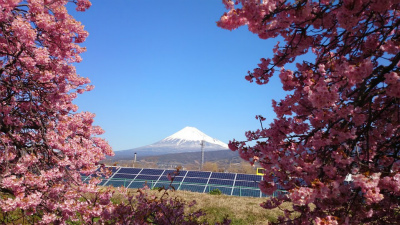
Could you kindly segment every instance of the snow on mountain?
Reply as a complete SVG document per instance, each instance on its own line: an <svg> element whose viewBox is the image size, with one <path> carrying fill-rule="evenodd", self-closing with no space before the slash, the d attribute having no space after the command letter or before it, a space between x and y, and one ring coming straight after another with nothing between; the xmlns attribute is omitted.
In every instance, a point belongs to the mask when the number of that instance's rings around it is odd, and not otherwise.
<svg viewBox="0 0 400 225"><path fill-rule="evenodd" d="M135 152L140 156L151 155L158 155L175 153L190 152L197 152L201 151L201 144L204 140L204 151L212 151L228 149L228 145L203 133L195 127L186 127L181 130L155 143L145 146L133 149L115 152L115 157L122 157L133 156Z"/></svg>
<svg viewBox="0 0 400 225"><path fill-rule="evenodd" d="M201 141L204 141L206 145L205 148L212 146L212 145L209 144L218 145L214 147L220 146L221 149L227 149L228 145L224 143L205 134L196 128L194 127L186 127L181 130L166 138L154 144L154 145L161 144L168 144L166 145L174 144L178 146L185 146L185 144L190 144L188 145L195 143L199 145L200 145Z"/></svg>

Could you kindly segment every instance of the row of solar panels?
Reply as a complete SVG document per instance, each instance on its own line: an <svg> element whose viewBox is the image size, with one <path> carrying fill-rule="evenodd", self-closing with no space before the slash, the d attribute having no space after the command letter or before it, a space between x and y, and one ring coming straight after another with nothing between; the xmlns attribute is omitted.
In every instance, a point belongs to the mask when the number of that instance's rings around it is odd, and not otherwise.
<svg viewBox="0 0 400 225"><path fill-rule="evenodd" d="M231 173L203 172L205 171L179 171L178 173L174 170L152 169L117 167L109 167L113 173L109 178L104 178L100 184L104 186L115 186L113 187L123 186L129 188L141 188L145 185L147 185L151 188L163 187L168 188L172 186L177 190L185 190L205 193L218 188L222 193L227 195L261 197L267 197L259 189L258 183L262 180L262 176L245 174ZM88 181L90 177L83 177L84 181ZM274 195L282 194L282 191L277 191ZM168 178L171 176L174 177L172 181Z"/></svg>

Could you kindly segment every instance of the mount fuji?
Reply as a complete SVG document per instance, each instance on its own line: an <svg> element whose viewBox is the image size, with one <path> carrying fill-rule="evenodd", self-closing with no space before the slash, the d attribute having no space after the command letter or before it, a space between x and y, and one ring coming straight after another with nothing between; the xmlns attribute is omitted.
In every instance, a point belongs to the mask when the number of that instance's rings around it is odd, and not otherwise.
<svg viewBox="0 0 400 225"><path fill-rule="evenodd" d="M128 150L119 151L115 151L115 155L114 158L125 159L132 159L136 152L138 157L144 156L157 155L171 154L175 153L192 152L201 152L201 143L203 142L205 152L213 151L222 150L228 149L228 145L220 141L205 134L196 128L194 127L186 127L181 130L159 141L152 144L141 147Z"/></svg>

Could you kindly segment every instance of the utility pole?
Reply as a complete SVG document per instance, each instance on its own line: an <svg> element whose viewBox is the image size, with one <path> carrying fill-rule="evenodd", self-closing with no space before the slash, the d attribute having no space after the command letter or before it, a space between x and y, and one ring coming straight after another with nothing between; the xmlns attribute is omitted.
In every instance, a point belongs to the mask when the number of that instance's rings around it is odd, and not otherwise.
<svg viewBox="0 0 400 225"><path fill-rule="evenodd" d="M204 140L202 140L200 146L201 144L201 165L200 170L204 169L203 168L204 162L204 144L205 146Z"/></svg>

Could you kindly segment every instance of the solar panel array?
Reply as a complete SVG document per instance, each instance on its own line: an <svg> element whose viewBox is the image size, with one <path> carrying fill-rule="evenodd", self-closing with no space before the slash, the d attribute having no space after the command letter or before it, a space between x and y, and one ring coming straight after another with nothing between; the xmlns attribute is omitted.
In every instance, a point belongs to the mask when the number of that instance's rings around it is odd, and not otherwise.
<svg viewBox="0 0 400 225"><path fill-rule="evenodd" d="M177 190L186 190L196 192L207 193L215 189L219 189L224 194L229 195L259 197L266 197L266 195L260 191L258 184L262 180L262 176L256 175L232 173L207 172L201 171L189 171L181 170L177 174L175 170L153 169L120 167L119 167L112 167L112 175L108 178L104 178L100 184L103 186L112 186L116 187L123 186L129 188L142 188L145 184L151 188L163 187L168 189L171 185ZM83 177L84 181L88 181L90 176L86 177ZM278 191L274 195L282 194L283 191ZM168 176L174 176L172 183Z"/></svg>

